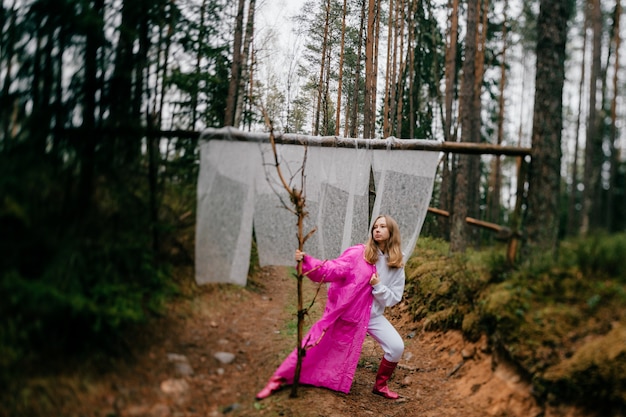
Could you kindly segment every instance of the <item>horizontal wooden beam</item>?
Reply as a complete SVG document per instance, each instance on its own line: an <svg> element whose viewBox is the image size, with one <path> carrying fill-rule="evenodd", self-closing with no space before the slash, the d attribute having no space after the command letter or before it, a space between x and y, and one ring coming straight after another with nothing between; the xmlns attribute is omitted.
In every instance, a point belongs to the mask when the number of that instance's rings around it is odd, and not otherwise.
<svg viewBox="0 0 626 417"><path fill-rule="evenodd" d="M282 144L296 144L312 146L347 148L382 149L417 150L463 154L486 154L516 156L522 156L531 155L531 148L511 147L478 143L454 142L448 142L420 139L400 139L393 137L382 139L347 138L335 136L312 136L296 134L274 134L275 143ZM206 129L199 138L205 140L218 139L263 142L269 142L269 132L262 133L254 132L246 132L229 127Z"/></svg>
<svg viewBox="0 0 626 417"><path fill-rule="evenodd" d="M374 149L419 150L447 153L480 155L485 154L513 156L531 156L531 148L503 146L483 143L453 142L419 139L400 139L393 137L382 139L347 138L335 136L313 136L298 134L281 134L275 133L274 138L277 144L293 144L313 146L345 148ZM186 130L151 130L143 128L103 128L87 130L79 128L73 129L58 129L57 133L64 134L76 139L95 134L116 135L116 134L148 136L158 138L175 138L195 140L229 140L259 142L269 142L270 132L247 132L230 127L208 128L201 132Z"/></svg>
<svg viewBox="0 0 626 417"><path fill-rule="evenodd" d="M509 239L512 235L518 236L519 234L512 231L507 227L499 225L498 224L480 220L469 217L465 218L466 223L475 226L490 230L497 232L496 238L500 240L505 240ZM449 217L450 215L448 211L436 208L428 207L428 212L444 217Z"/></svg>

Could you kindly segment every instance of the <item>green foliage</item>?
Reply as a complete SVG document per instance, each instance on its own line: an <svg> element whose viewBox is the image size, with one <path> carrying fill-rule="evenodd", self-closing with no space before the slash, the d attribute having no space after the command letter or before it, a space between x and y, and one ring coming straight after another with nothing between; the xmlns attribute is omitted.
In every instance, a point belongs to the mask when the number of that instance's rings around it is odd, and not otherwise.
<svg viewBox="0 0 626 417"><path fill-rule="evenodd" d="M128 176L125 184L102 181L93 194L99 197L86 211L78 213L66 202L73 199L73 187L63 188L53 173L63 176L62 171L43 157L37 163L28 152L0 155L0 221L3 231L0 249L5 255L0 262L0 291L3 295L0 314L4 319L0 324L0 369L6 369L25 361L35 361L50 354L80 352L95 348L117 349L123 340L125 330L160 312L164 302L177 288L171 283L168 263L158 262L153 246L150 219L146 214L145 188Z"/></svg>
<svg viewBox="0 0 626 417"><path fill-rule="evenodd" d="M434 139L436 135L433 123L434 115L437 111L437 104L438 91L436 87L444 72L445 38L427 3L420 3L414 10L412 18L415 22L415 32L416 46L413 50L413 55L412 59L415 64L412 72L413 78L411 82L405 81L398 86L404 102L415 102L414 106L404 106L402 110L403 116L401 126L397 126L394 135L398 137L413 137L425 139Z"/></svg>
<svg viewBox="0 0 626 417"><path fill-rule="evenodd" d="M626 233L616 234L617 235L597 234L585 239L578 239L563 245L562 252L564 257L577 265L581 272L590 278L599 279L610 277L615 278L626 284L626 262L624 262L624 257L626 253Z"/></svg>
<svg viewBox="0 0 626 417"><path fill-rule="evenodd" d="M415 252L407 264L407 299L415 320L422 320L426 329L460 329L470 341L482 333L487 334L493 347L513 361L531 377L538 397L561 398L568 401L603 401L609 405L626 406L626 379L623 364L626 357L626 345L623 340L626 314L626 286L619 258L624 256L624 234L599 236L562 242L558 260L549 255L539 255L516 268L509 267L500 248L454 256L449 256L444 243L421 238Z"/></svg>

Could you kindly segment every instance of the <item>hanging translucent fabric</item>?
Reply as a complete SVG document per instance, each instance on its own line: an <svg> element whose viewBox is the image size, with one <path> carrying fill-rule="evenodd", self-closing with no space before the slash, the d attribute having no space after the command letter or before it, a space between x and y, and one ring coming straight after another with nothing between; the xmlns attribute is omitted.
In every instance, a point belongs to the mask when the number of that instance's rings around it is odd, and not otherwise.
<svg viewBox="0 0 626 417"><path fill-rule="evenodd" d="M305 243L305 250L321 258L334 258L351 245L362 242L367 238L368 224L368 185L371 154L364 149L328 148L313 146L305 147L297 145L276 145L281 170L290 187L302 188L304 182L307 216L304 223L303 234L316 230ZM270 145L262 145L264 165L257 176L254 227L260 265L293 265L293 252L297 247L296 231L297 221L288 195L278 177Z"/></svg>
<svg viewBox="0 0 626 417"><path fill-rule="evenodd" d="M254 210L255 184L254 177L261 162L261 156L258 145L251 143L216 140L201 143L200 154L200 168L197 187L197 204L195 266L195 276L198 284L215 283L219 282L246 285L252 238L252 225Z"/></svg>
<svg viewBox="0 0 626 417"><path fill-rule="evenodd" d="M402 247L405 263L412 253L427 213L434 183L434 177L438 161L438 154L433 152L410 150L388 150L373 151L373 160L372 167L375 181L376 197L372 213L372 222L380 214L387 214L395 219L400 229L402 240Z"/></svg>
<svg viewBox="0 0 626 417"><path fill-rule="evenodd" d="M347 247L366 241L368 234L368 194L371 153L364 149L348 148L323 148L325 166L316 169L325 169L325 179L321 185L321 198L317 221L319 238L319 252L308 251L315 254L317 258L328 259L337 258Z"/></svg>
<svg viewBox="0 0 626 417"><path fill-rule="evenodd" d="M294 210L288 194L278 176L273 153L269 144L261 145L262 164L258 165L255 177L256 193L254 220L254 229L260 265L294 265L293 255L298 246L297 233L297 216L290 210ZM320 195L320 184L324 177L324 172L318 168L321 164L322 152L320 147L307 147L296 145L276 145L278 161L285 180L291 188L304 189L306 197L306 210L310 213L305 219L302 232L306 234L316 226ZM306 243L307 251L319 251L317 232ZM303 166L305 170L303 178Z"/></svg>
<svg viewBox="0 0 626 417"><path fill-rule="evenodd" d="M370 223L379 213L388 214L395 218L401 230L405 262L411 254L424 221L431 196L439 153L428 151L376 149L341 147L308 146L285 144L276 144L277 158L285 180L290 188L304 189L307 215L303 229L304 235L316 227L315 232L305 244L304 250L319 258L333 259L350 246L367 241ZM270 145L262 142L213 140L201 144L201 164L198 182L198 198L196 236L196 281L200 284L212 282L224 282L245 285L248 271L253 232L256 242L260 265L294 265L293 253L297 246L297 217L287 192L277 174L275 157ZM376 196L371 220L369 214L370 171L374 174ZM387 139L388 148L396 139Z"/></svg>

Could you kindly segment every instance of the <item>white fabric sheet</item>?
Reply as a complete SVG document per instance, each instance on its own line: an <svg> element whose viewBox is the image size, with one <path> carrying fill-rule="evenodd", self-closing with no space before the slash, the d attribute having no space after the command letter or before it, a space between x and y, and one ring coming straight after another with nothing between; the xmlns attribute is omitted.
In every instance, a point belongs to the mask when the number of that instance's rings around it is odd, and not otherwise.
<svg viewBox="0 0 626 417"><path fill-rule="evenodd" d="M297 234L297 216L291 212L294 208L284 187L278 176L272 151L270 145L262 145L261 149L263 164L258 166L255 177L256 193L254 220L254 228L260 265L294 265L293 254L298 245ZM321 155L320 148L295 145L277 145L277 152L282 173L290 187L304 190L306 197L306 205L305 210L310 213L305 219L303 229L304 236L317 225L317 213L319 209L320 184L324 177L324 172L315 167L319 166ZM306 249L315 252L319 250L317 232L306 243ZM303 185L302 168L304 164L305 176Z"/></svg>
<svg viewBox="0 0 626 417"><path fill-rule="evenodd" d="M197 205L195 263L195 276L198 284L215 283L219 282L246 285L252 239L252 222L254 210L254 167L260 165L260 154L257 146L249 143L212 140L201 145L201 163L197 187Z"/></svg>
<svg viewBox="0 0 626 417"><path fill-rule="evenodd" d="M318 223L321 227L320 239L323 250L318 257L328 259L336 258L346 249L355 244L364 242L367 238L369 222L368 216L369 208L368 198L369 182L369 175L371 163L371 152L364 149L356 149L338 148L329 150L325 159L331 162L328 168L323 197Z"/></svg>
<svg viewBox="0 0 626 417"><path fill-rule="evenodd" d="M431 197L434 181L434 177L438 161L438 154L434 152L407 150L379 150L373 152L373 167L376 191L376 197L372 213L372 221L380 214L388 214L396 220L400 229L402 240L402 247L405 263L412 253L426 216Z"/></svg>
<svg viewBox="0 0 626 417"><path fill-rule="evenodd" d="M338 148L292 145L276 145L280 166L286 181L291 187L304 188L307 215L303 230L305 234L317 226L316 231L303 248L317 258L333 259L349 246L366 241L371 222L379 213L389 214L397 220L402 234L405 262L412 252L424 221L431 196L438 157L438 152ZM297 247L297 219L287 193L278 177L273 153L269 144L212 140L201 144L201 164L198 182L198 196L196 238L196 281L200 284L223 282L245 285L248 271L253 229L261 265L294 265L293 252ZM369 217L369 186L370 170L374 171L376 198L371 219Z"/></svg>

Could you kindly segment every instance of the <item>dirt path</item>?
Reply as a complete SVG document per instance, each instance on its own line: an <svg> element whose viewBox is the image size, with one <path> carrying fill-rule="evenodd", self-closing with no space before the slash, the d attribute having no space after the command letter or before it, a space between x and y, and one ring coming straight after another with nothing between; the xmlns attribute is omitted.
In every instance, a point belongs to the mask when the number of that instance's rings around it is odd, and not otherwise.
<svg viewBox="0 0 626 417"><path fill-rule="evenodd" d="M115 364L96 380L76 370L58 379L57 395L53 400L59 415L71 417L103 416L118 417L283 416L313 417L394 416L452 417L519 416L575 416L570 413L540 410L529 395L529 387L503 365L492 370L492 361L483 341L473 344L465 343L458 333L439 334L422 332L420 323L413 323L403 318L402 305L394 309L390 318L397 326L406 343L405 354L389 384L404 397L402 401L391 401L372 394L371 389L382 351L370 337L366 339L352 389L348 395L314 387L299 387L298 398L290 398L290 389L285 389L262 401L255 401L254 396L264 385L267 379L295 344L295 281L284 268L266 268L245 288L222 285L204 287L191 298L174 306L158 328L145 337L151 341L147 350L138 348L135 360ZM312 309L312 320L319 316L324 303L323 293ZM231 363L221 363L215 356L219 351L235 355ZM309 301L316 288L308 282L306 292Z"/></svg>

